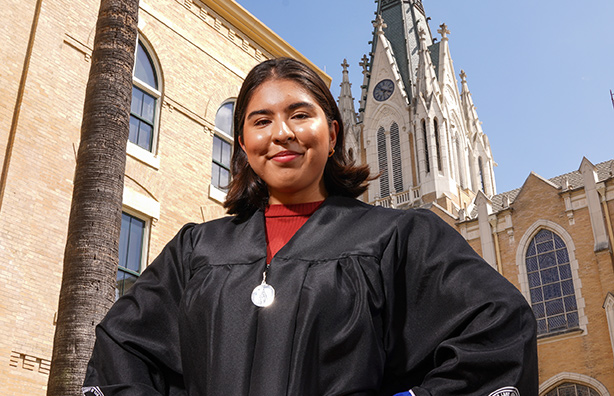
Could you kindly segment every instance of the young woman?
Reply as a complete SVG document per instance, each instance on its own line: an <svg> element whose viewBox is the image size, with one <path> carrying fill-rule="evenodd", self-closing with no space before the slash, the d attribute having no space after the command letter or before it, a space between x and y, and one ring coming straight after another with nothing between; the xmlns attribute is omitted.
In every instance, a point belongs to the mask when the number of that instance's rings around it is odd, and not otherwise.
<svg viewBox="0 0 614 396"><path fill-rule="evenodd" d="M534 315L521 294L472 250L461 236L428 210L394 210L371 206L354 199L365 190L370 170L351 164L345 153L343 124L334 99L318 75L302 63L289 59L274 59L256 66L248 75L238 97L235 110L235 150L232 160L233 177L225 206L233 216L183 228L124 297L120 298L97 329L97 339L85 382L86 389L105 395L195 395L306 396L411 394L416 395L537 396L537 363Z"/></svg>

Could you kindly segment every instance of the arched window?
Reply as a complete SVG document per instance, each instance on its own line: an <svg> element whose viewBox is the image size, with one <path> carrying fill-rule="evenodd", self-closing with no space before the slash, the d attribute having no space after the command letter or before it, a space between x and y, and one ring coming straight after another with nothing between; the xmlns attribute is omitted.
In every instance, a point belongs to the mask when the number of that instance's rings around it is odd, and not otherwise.
<svg viewBox="0 0 614 396"><path fill-rule="evenodd" d="M484 175L483 166L483 162L481 157L478 157L478 174L480 186L480 188L484 193L485 191Z"/></svg>
<svg viewBox="0 0 614 396"><path fill-rule="evenodd" d="M567 382L558 386L545 394L544 396L601 396L599 392L588 386L575 383Z"/></svg>
<svg viewBox="0 0 614 396"><path fill-rule="evenodd" d="M429 148L427 134L426 123L424 119L422 121L422 128L424 144L425 159L426 165L426 172L429 173L430 171L430 167Z"/></svg>
<svg viewBox="0 0 614 396"><path fill-rule="evenodd" d="M160 94L158 76L154 64L151 57L142 42L138 41L133 74L133 84L131 108L129 141L145 150L154 153L156 144L157 122Z"/></svg>
<svg viewBox="0 0 614 396"><path fill-rule="evenodd" d="M547 229L541 229L530 242L525 255L525 259L531 303L538 325L538 335L558 333L579 327L579 316L569 256L566 245L558 235Z"/></svg>
<svg viewBox="0 0 614 396"><path fill-rule="evenodd" d="M388 165L386 142L385 132L383 127L379 127L377 134L377 139L378 161L380 176L379 180L380 182L380 196L385 197L390 195Z"/></svg>
<svg viewBox="0 0 614 396"><path fill-rule="evenodd" d="M403 190L402 163L399 130L399 125L394 121L391 127L390 135L391 143L391 151L393 166L393 179L395 191L400 194Z"/></svg>
<svg viewBox="0 0 614 396"><path fill-rule="evenodd" d="M233 117L234 101L225 101L219 108L216 114L215 121L215 132L213 138L212 161L212 178L211 185L219 190L226 192L230 181L230 162L232 150L233 122Z"/></svg>
<svg viewBox="0 0 614 396"><path fill-rule="evenodd" d="M442 171L441 149L440 144L440 140L438 124L437 120L435 118L434 123L434 131L436 147L436 151L437 163L438 171Z"/></svg>

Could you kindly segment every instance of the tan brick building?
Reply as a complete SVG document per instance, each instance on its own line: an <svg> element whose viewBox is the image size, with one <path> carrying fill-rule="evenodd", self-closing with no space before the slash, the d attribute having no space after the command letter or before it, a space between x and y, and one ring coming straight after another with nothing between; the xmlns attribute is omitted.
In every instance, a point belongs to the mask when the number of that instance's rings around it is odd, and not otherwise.
<svg viewBox="0 0 614 396"><path fill-rule="evenodd" d="M532 305L538 321L538 348L540 363L540 395L610 395L614 390L614 263L612 254L614 211L614 160L594 165L584 157L578 170L547 180L532 172L521 188L489 198L479 191L470 215L463 219L440 210L441 215L456 223L459 230L477 252L522 291Z"/></svg>
<svg viewBox="0 0 614 396"><path fill-rule="evenodd" d="M0 222L0 396L44 395L49 369L74 171L85 89L89 69L99 0L20 2L9 0L4 2L0 19L2 47L0 54L3 70L0 74L0 154L2 160ZM230 143L228 116L232 110L232 101L248 71L259 62L272 57L289 56L311 63L233 0L146 0L139 3L139 46L135 71L130 139L125 179L122 263L118 283L120 293L185 222L211 219L224 213L219 203L223 198ZM321 73L329 85L331 78ZM130 239L125 238L125 229L129 230Z"/></svg>
<svg viewBox="0 0 614 396"><path fill-rule="evenodd" d="M3 47L0 58L4 67L0 77L0 151L3 161L0 185L0 396L45 395L51 352L80 123L98 5L98 0L21 2L7 0L0 16ZM228 115L243 78L254 64L268 58L285 55L307 60L232 0L152 0L140 2L139 41L124 195L125 214L122 229L121 267L118 277L119 294L185 222L207 220L224 214L219 202L223 199L230 144ZM614 391L614 276L612 254L612 223L614 211L614 161L593 165L585 159L578 171L547 180L532 173L520 189L496 195L458 189L458 198L450 194L424 194L414 203L426 205L459 230L480 254L521 290L534 307L542 325L539 342L541 395L574 394L609 395ZM485 191L495 193L493 176ZM470 162L463 169L469 184ZM482 155L491 154L485 139ZM415 149L410 140L407 153ZM565 387L576 393L562 393Z"/></svg>

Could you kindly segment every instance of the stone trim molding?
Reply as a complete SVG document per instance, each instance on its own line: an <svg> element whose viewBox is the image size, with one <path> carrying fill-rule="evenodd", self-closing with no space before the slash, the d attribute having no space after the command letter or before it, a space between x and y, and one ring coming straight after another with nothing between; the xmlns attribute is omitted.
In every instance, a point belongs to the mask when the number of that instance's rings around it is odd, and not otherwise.
<svg viewBox="0 0 614 396"><path fill-rule="evenodd" d="M565 382L570 382L577 383L589 386L599 392L601 396L611 396L607 389L602 383L595 379L586 375L569 372L561 372L543 382L539 387L539 395L545 395L546 392L552 390L555 386Z"/></svg>

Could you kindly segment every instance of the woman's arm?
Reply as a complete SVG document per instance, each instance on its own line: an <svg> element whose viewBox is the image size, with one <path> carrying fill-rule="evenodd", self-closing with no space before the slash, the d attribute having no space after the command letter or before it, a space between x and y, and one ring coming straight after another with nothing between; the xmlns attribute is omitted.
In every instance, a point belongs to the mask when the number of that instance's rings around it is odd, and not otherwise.
<svg viewBox="0 0 614 396"><path fill-rule="evenodd" d="M397 393L411 388L415 396L442 395L480 395L532 396L537 394L538 382L535 318L530 307L519 291L473 251L461 235L427 209L408 212L400 222L394 251L387 251L388 259L394 261L394 266L387 276L394 286L387 298L391 303L388 308L390 330L386 337L390 368L385 383L395 384L390 390Z"/></svg>
<svg viewBox="0 0 614 396"><path fill-rule="evenodd" d="M124 396L185 395L182 373L178 332L178 305L181 299L184 287L189 277L186 263L192 250L191 231L193 226L189 225L183 228L143 273L129 291L116 302L96 330L96 340L92 356L88 366L83 390L90 389L91 395L96 395L96 389L106 396Z"/></svg>

